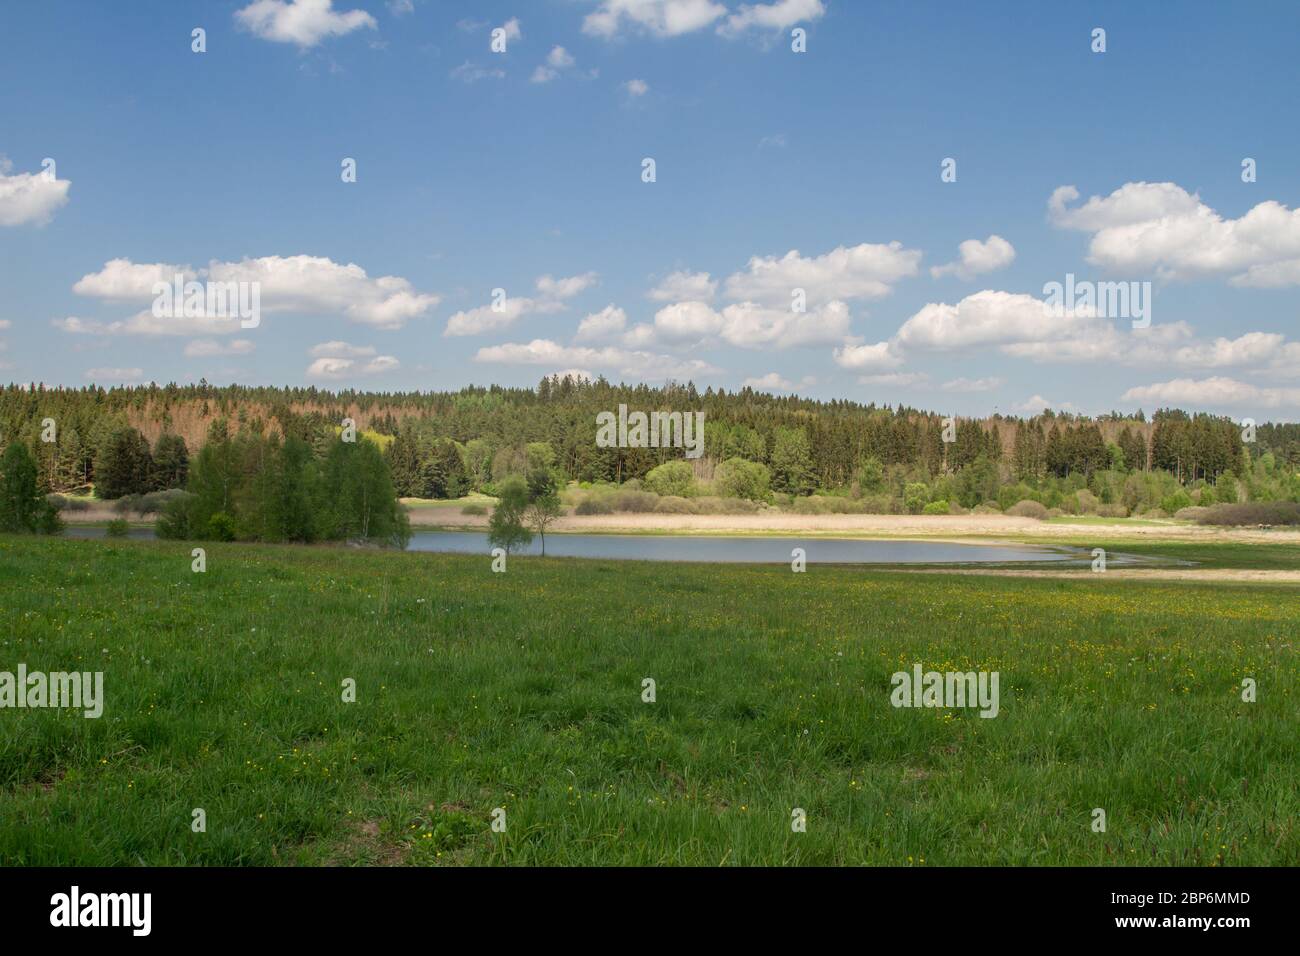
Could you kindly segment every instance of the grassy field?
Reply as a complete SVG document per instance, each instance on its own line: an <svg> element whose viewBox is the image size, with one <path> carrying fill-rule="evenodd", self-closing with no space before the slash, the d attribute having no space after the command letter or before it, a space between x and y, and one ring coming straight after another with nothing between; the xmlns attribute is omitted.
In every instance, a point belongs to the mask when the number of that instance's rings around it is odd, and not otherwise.
<svg viewBox="0 0 1300 956"><path fill-rule="evenodd" d="M1297 740L1300 736L1300 599L1280 588L900 574L849 568L680 565L520 558L495 575L486 557L209 544L206 574L193 574L188 544L43 540L0 537L0 670L103 670L107 703L99 720L60 710L0 710L0 864L27 864L1101 864L1300 864ZM889 675L920 662L926 669L999 671L1000 716L982 720L974 710L893 709ZM1242 677L1258 680L1258 702L1241 701ZM807 833L790 831L794 807L807 810ZM1107 832L1091 832L1093 807L1107 811ZM191 832L192 809L206 810L207 832ZM492 833L489 816L504 807L507 832ZM657 702L641 702L645 677L657 681ZM343 679L356 679L356 703L341 701Z"/></svg>

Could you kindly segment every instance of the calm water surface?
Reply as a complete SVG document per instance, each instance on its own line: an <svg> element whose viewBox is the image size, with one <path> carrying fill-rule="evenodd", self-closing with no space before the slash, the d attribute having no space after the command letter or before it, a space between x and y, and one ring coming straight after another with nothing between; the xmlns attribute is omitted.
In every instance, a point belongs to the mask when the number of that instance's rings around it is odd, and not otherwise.
<svg viewBox="0 0 1300 956"><path fill-rule="evenodd" d="M866 540L837 538L609 535L605 534L552 534L546 538L546 555L558 557L720 563L790 563L793 548L803 548L809 563L876 564L928 564L1038 562L1075 562L1091 559L1087 550L1015 544L958 544L919 540ZM491 548L484 532L415 531L408 550L489 555ZM64 534L70 538L104 538L104 527L70 526ZM155 537L151 528L131 528L129 538L145 540ZM537 538L524 554L541 554L541 543ZM1123 555L1108 555L1108 562L1124 562Z"/></svg>

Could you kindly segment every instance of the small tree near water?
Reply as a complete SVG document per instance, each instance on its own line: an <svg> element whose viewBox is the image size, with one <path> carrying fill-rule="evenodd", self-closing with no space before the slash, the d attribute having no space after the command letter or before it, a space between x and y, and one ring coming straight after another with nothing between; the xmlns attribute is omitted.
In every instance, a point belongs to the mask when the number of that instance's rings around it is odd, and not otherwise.
<svg viewBox="0 0 1300 956"><path fill-rule="evenodd" d="M527 482L520 476L511 476L502 481L498 490L499 500L489 519L489 541L492 546L504 549L507 554L531 543L532 534L524 524L526 511L529 505L529 491Z"/></svg>

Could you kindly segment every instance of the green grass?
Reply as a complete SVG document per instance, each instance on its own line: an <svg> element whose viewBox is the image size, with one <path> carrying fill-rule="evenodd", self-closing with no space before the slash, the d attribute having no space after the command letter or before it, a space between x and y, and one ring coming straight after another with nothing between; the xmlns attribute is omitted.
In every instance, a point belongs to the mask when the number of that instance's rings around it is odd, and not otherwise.
<svg viewBox="0 0 1300 956"><path fill-rule="evenodd" d="M1300 570L1300 545L1221 541L1147 541L1139 539L1082 539L1071 536L1042 543L1063 544L1089 549L1101 547L1109 553L1121 553L1146 556L1171 561L1188 561L1203 569L1217 569Z"/></svg>
<svg viewBox="0 0 1300 956"><path fill-rule="evenodd" d="M107 705L98 721L59 710L0 710L0 864L59 864L1145 864L1300 864L1296 745L1300 729L1300 600L1276 588L908 574L815 566L796 576L788 568L512 559L507 574L490 573L490 558L245 545L207 545L207 574L191 573L190 544L0 538L0 670L104 670ZM999 670L1001 715L983 720L972 710L895 709L889 705L890 674L918 663L939 670ZM1258 680L1259 702L1241 701L1242 677ZM807 833L791 833L792 808L807 810ZM1091 832L1092 808L1107 810L1108 832ZM504 806L508 831L491 833L490 813ZM191 810L206 810L207 833L191 833ZM644 677L657 681L657 703L640 701ZM340 701L343 679L356 679L357 703Z"/></svg>

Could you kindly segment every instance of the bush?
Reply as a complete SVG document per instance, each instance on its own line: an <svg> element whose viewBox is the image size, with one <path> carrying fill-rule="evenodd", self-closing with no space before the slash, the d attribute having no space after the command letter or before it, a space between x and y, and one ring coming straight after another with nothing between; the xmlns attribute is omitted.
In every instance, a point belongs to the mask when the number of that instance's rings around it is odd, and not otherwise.
<svg viewBox="0 0 1300 956"><path fill-rule="evenodd" d="M612 501L606 496L589 495L577 504L574 514L583 515L612 514L614 510Z"/></svg>
<svg viewBox="0 0 1300 956"><path fill-rule="evenodd" d="M183 498L187 492L177 488L173 488L160 491L151 492L140 497L134 509L142 516L161 513L171 502Z"/></svg>
<svg viewBox="0 0 1300 956"><path fill-rule="evenodd" d="M949 514L949 505L947 501L941 500L928 503L923 508L921 513L924 515L945 515Z"/></svg>
<svg viewBox="0 0 1300 956"><path fill-rule="evenodd" d="M1078 514L1096 514L1100 505L1099 499L1091 492L1085 489L1077 491L1074 496Z"/></svg>
<svg viewBox="0 0 1300 956"><path fill-rule="evenodd" d="M1219 504L1204 510L1208 512L1197 520L1200 524L1222 526L1275 525L1300 525L1300 503L1292 502L1253 502L1241 504Z"/></svg>
<svg viewBox="0 0 1300 956"><path fill-rule="evenodd" d="M1048 508L1047 515L1048 519L1061 517L1066 514L1062 508Z"/></svg>
<svg viewBox="0 0 1300 956"><path fill-rule="evenodd" d="M651 470L645 477L644 488L661 496L673 496L683 498L688 498L694 496L696 482L691 465L684 461L678 460L667 462Z"/></svg>
<svg viewBox="0 0 1300 956"><path fill-rule="evenodd" d="M654 511L658 501L658 496L651 492L624 489L616 493L613 497L613 510L626 513L650 513Z"/></svg>
<svg viewBox="0 0 1300 956"><path fill-rule="evenodd" d="M106 527L106 536L110 538L125 538L129 532L129 523L123 518L116 518L109 521Z"/></svg>
<svg viewBox="0 0 1300 956"><path fill-rule="evenodd" d="M691 514L696 513L695 505L685 497L669 495L660 498L654 509L656 513L669 514Z"/></svg>
<svg viewBox="0 0 1300 956"><path fill-rule="evenodd" d="M191 536L190 513L190 504L194 496L187 493L182 493L169 501L160 514L155 526L155 533L158 538L172 540L188 540Z"/></svg>
<svg viewBox="0 0 1300 956"><path fill-rule="evenodd" d="M793 499L790 506L792 511L798 514L822 515L829 514L849 514L862 513L862 503L838 496L813 495Z"/></svg>
<svg viewBox="0 0 1300 956"><path fill-rule="evenodd" d="M769 496L771 476L769 469L765 465L736 457L728 459L718 466L715 477L715 485L717 490L727 497L742 498L754 501L766 500Z"/></svg>
<svg viewBox="0 0 1300 956"><path fill-rule="evenodd" d="M236 523L233 517L225 512L216 512L209 517L207 532L209 538L219 541L231 541L235 540Z"/></svg>
<svg viewBox="0 0 1300 956"><path fill-rule="evenodd" d="M1097 514L1103 517L1126 517L1128 514L1128 509L1122 504L1115 503L1113 504L1103 504L1098 507Z"/></svg>
<svg viewBox="0 0 1300 956"><path fill-rule="evenodd" d="M897 512L894 499L888 495L869 495L863 497L858 504L860 512L866 514L892 514Z"/></svg>
<svg viewBox="0 0 1300 956"><path fill-rule="evenodd" d="M973 509L973 513L982 515L993 514L1003 514L1002 509L996 503L990 502L986 502L978 505Z"/></svg>
<svg viewBox="0 0 1300 956"><path fill-rule="evenodd" d="M461 510L462 515L482 516L488 513L485 505L478 503L471 503L464 506Z"/></svg>
<svg viewBox="0 0 1300 956"><path fill-rule="evenodd" d="M1205 506L1190 506L1181 509L1174 513L1173 517L1178 520L1193 521L1198 521L1200 518L1209 513L1210 508Z"/></svg>
<svg viewBox="0 0 1300 956"><path fill-rule="evenodd" d="M90 503L84 499L80 498L73 498L58 494L51 494L47 496L47 500L56 511L61 511L78 512L87 511L90 507Z"/></svg>
<svg viewBox="0 0 1300 956"><path fill-rule="evenodd" d="M745 499L710 496L706 496L693 500L697 514L718 514L727 515L750 514L755 513L760 510L762 504Z"/></svg>
<svg viewBox="0 0 1300 956"><path fill-rule="evenodd" d="M904 489L904 506L909 514L919 514L928 502L929 498L929 489L924 483L916 482L907 483Z"/></svg>
<svg viewBox="0 0 1300 956"><path fill-rule="evenodd" d="M133 512L142 517L162 512L170 502L176 500L187 493L179 489L170 489L142 494L131 494L118 498L114 503L113 508L116 514L123 515Z"/></svg>
<svg viewBox="0 0 1300 956"><path fill-rule="evenodd" d="M1005 513L1010 516L1031 518L1044 521L1048 516L1048 509L1039 502L1025 499L1006 509Z"/></svg>

